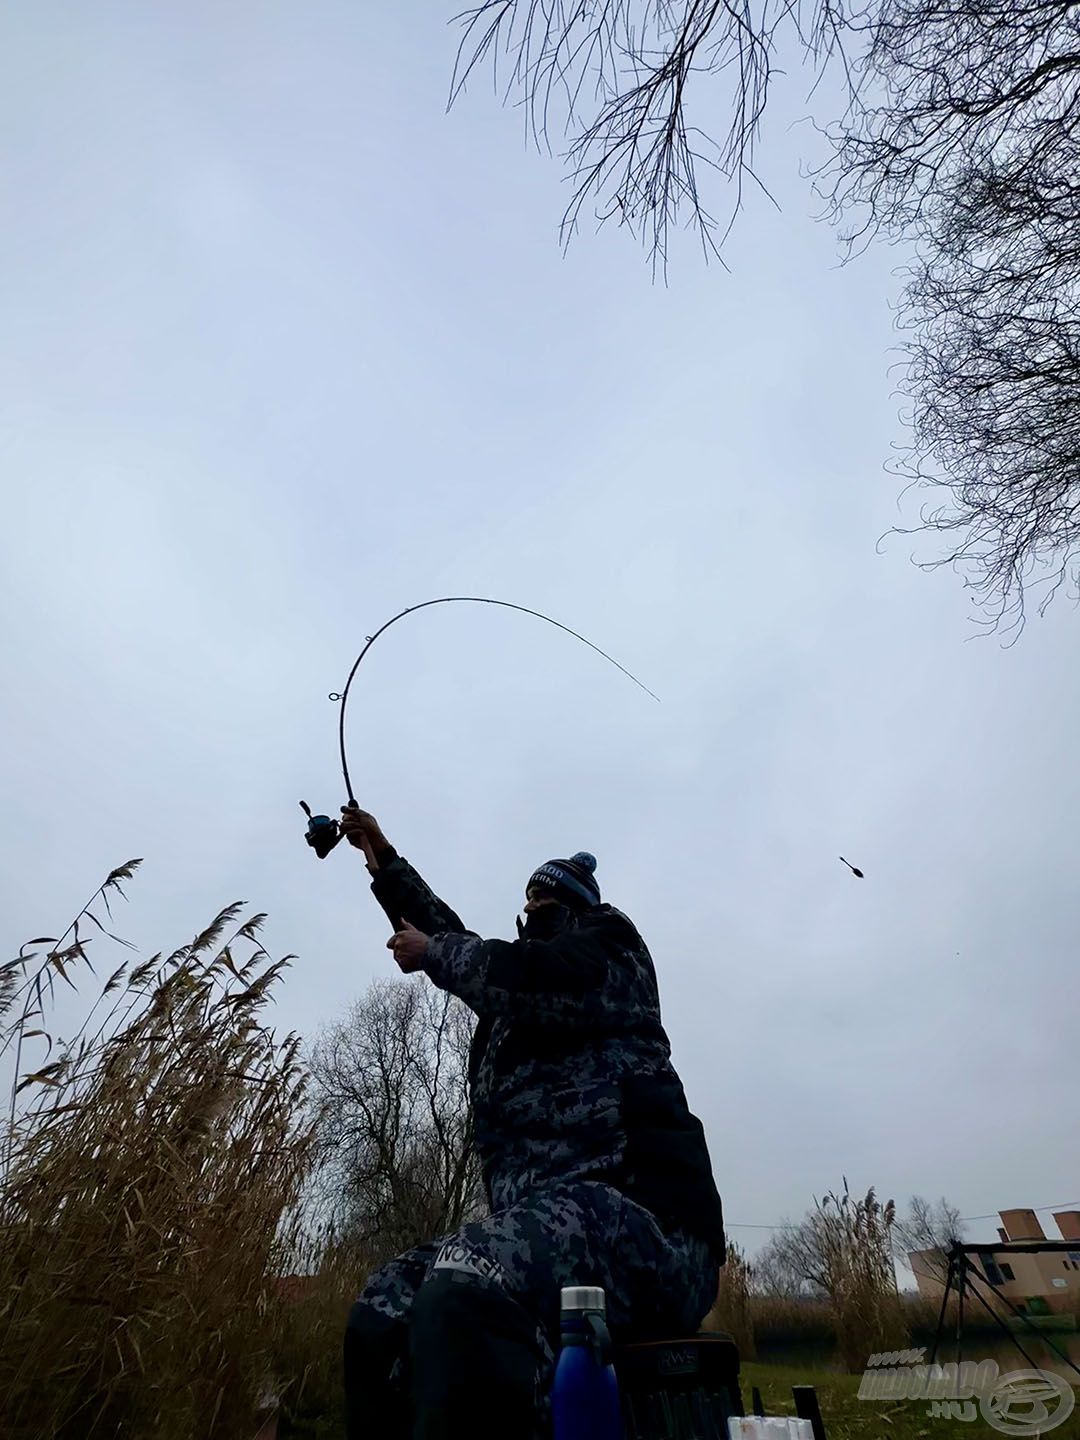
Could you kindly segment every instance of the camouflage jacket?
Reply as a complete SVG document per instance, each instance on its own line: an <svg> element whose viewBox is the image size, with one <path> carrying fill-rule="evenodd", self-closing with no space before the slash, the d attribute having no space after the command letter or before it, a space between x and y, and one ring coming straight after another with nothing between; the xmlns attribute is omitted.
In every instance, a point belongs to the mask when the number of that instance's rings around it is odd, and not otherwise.
<svg viewBox="0 0 1080 1440"><path fill-rule="evenodd" d="M554 1180L593 1179L609 1182L654 1213L665 1228L688 1231L710 1242L719 1260L723 1258L722 1215L701 1123L689 1112L662 1024L654 965L644 942L627 916L607 904L582 912L554 940L484 940L472 933L397 852L386 852L371 889L394 924L403 918L431 937L423 968L434 984L460 998L478 1017L469 1064L474 1130L492 1208L501 1210Z"/></svg>

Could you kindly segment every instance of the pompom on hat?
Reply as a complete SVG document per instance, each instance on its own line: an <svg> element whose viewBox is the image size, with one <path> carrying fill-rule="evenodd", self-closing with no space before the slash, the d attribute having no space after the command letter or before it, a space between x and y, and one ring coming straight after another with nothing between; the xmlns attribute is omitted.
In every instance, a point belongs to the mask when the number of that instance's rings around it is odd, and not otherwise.
<svg viewBox="0 0 1080 1440"><path fill-rule="evenodd" d="M557 859L549 861L537 869L530 878L526 887L526 893L534 889L550 894L555 899L575 909L589 908L600 904L601 900L599 887L595 878L596 858L588 852L579 852L567 859Z"/></svg>

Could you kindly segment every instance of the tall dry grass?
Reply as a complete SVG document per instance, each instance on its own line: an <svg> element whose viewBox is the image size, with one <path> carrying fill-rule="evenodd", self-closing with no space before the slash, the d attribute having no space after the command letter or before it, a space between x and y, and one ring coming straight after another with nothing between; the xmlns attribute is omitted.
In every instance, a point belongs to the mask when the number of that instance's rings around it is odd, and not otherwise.
<svg viewBox="0 0 1080 1440"><path fill-rule="evenodd" d="M286 1283L286 1304L279 1323L274 1349L274 1373L281 1378L281 1437L344 1433L344 1405L342 1351L345 1326L349 1310L372 1270L391 1257L388 1252L352 1235L340 1239L330 1229L311 1234L298 1261L298 1270Z"/></svg>
<svg viewBox="0 0 1080 1440"><path fill-rule="evenodd" d="M824 1287L830 1299L841 1361L850 1372L864 1369L869 1354L901 1348L907 1336L892 1263L891 1228L896 1215L892 1200L882 1206L871 1187L862 1199L852 1198L845 1180L841 1194L829 1194L815 1205L812 1220L818 1248Z"/></svg>
<svg viewBox="0 0 1080 1440"><path fill-rule="evenodd" d="M751 1291L752 1268L737 1244L728 1240L726 1262L720 1269L716 1301L700 1327L704 1330L726 1332L734 1339L744 1360L752 1360L755 1356L754 1326Z"/></svg>
<svg viewBox="0 0 1080 1440"><path fill-rule="evenodd" d="M240 906L227 906L190 944L111 973L71 1041L54 1040L49 1021L56 984L77 988L90 972L89 937L104 929L100 909L140 863L132 862L113 872L61 938L32 943L0 970L0 1052L14 1068L0 1180L0 1432L14 1440L87 1440L91 1437L234 1440L253 1434L282 1322L283 1303L277 1280L292 1253L288 1222L308 1168L312 1140L296 1035L279 1039L260 1017L288 959L273 961L256 938L263 916L241 921Z"/></svg>
<svg viewBox="0 0 1080 1440"><path fill-rule="evenodd" d="M756 1344L762 1352L788 1349L829 1351L835 1349L837 1338L836 1318L828 1300L800 1299L778 1296L755 1296L751 1297L751 1314Z"/></svg>
<svg viewBox="0 0 1080 1440"><path fill-rule="evenodd" d="M750 1295L750 1314L756 1346L760 1352L808 1351L835 1352L838 1344L837 1314L827 1299L794 1299L778 1296ZM896 1348L931 1343L937 1330L940 1303L909 1292L900 1294L898 1305L900 1329ZM970 1304L964 1318L964 1333L972 1335L985 1333L999 1335L1000 1331L987 1316L972 1312ZM943 1334L947 1339L955 1334L957 1304L954 1296L947 1307Z"/></svg>

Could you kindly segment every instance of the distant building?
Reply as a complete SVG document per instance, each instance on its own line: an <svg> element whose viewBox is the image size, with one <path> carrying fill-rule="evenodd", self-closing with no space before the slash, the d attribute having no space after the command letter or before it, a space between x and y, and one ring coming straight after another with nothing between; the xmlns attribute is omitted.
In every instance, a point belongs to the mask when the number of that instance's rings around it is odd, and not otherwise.
<svg viewBox="0 0 1080 1440"><path fill-rule="evenodd" d="M1017 1209L1000 1212L999 1244L987 1246L968 1256L968 1261L993 1290L1021 1310L1029 1300L1038 1302L1034 1308L1065 1312L1080 1310L1080 1211L1064 1211L1053 1214L1063 1241L1076 1241L1076 1250L1036 1252L1017 1250L1013 1243L1047 1240L1035 1211ZM909 1261L920 1292L924 1297L941 1302L948 1266L947 1256L939 1249L910 1252Z"/></svg>

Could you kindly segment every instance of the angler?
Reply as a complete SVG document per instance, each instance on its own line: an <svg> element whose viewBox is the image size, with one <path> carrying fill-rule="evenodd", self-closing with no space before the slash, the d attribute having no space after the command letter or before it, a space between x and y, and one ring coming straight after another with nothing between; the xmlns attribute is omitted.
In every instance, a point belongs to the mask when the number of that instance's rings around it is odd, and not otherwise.
<svg viewBox="0 0 1080 1440"><path fill-rule="evenodd" d="M724 1251L722 1212L701 1124L689 1111L661 1020L654 962L631 920L601 899L593 857L583 852L541 865L526 883L525 918L515 940L482 939L471 932L388 841L374 817L352 805L343 808L339 834L366 857L372 891L396 928L389 945L403 973L419 972L469 1006L478 1018L468 1066L474 1126L491 1214L399 1256L371 1275L350 1313L344 1342L348 1440L460 1440L526 1440L542 1433L558 1335L560 1288L572 1285L602 1286L613 1333L623 1341L693 1333L713 1302Z"/></svg>

